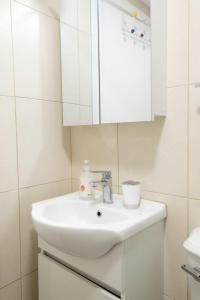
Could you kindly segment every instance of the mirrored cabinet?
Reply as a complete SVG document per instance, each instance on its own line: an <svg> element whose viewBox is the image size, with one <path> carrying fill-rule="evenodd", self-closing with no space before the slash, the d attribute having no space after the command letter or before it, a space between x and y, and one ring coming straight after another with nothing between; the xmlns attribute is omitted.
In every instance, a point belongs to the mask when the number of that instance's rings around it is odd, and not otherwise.
<svg viewBox="0 0 200 300"><path fill-rule="evenodd" d="M166 116L166 110L166 0L62 0L60 7L61 50L62 76L63 118L64 126L84 125L131 122L152 121L155 116Z"/></svg>

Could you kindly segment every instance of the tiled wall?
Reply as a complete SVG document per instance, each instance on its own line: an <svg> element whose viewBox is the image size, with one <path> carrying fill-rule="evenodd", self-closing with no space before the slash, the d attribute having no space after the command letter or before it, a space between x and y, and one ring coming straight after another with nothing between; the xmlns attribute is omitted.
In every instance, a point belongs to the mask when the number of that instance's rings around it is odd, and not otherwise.
<svg viewBox="0 0 200 300"><path fill-rule="evenodd" d="M71 190L70 131L62 127L62 116L60 62L60 40L57 2L52 0L51 9L47 7L46 2L37 0L24 0L18 1L0 0L0 7L0 300L37 300L37 239L32 227L30 214L32 202L66 193Z"/></svg>
<svg viewBox="0 0 200 300"><path fill-rule="evenodd" d="M200 226L200 158L200 138L198 133L200 129L200 88L195 88L192 83L200 81L200 45L197 38L200 30L199 12L200 8L199 0L190 0L190 10L188 0L168 0L168 33L167 108L168 112L166 120L161 118L151 123L75 127L71 129L72 147L70 148L70 131L62 128L59 30L57 1L51 0L47 2L38 0L0 0L0 7L0 150L0 271L0 300L37 300L37 251L36 236L32 228L30 216L31 203L70 191L71 164L69 155L72 151L72 167L73 187L76 188L83 160L87 158L92 159L93 169L112 169L114 190L118 191L123 180L131 178L141 180L143 184L143 194L146 198L166 203L168 207L168 218L166 226L165 251L165 275L164 300L187 300L187 278L180 269L180 265L185 262L185 255L181 244L193 227Z"/></svg>
<svg viewBox="0 0 200 300"><path fill-rule="evenodd" d="M166 85L167 101L167 118L157 118L155 122L149 123L143 123L78 127L72 127L72 168L73 188L76 189L82 165L84 159L91 159L94 169L112 169L114 189L119 191L121 182L128 179L136 179L141 181L143 186L143 197L166 203L168 208L168 219L166 224L165 247L165 284L164 288L165 300L187 300L187 278L180 268L181 264L185 263L185 255L182 245L190 230L196 226L200 226L200 114L200 88L194 88L193 82L200 82L200 44L198 40L200 29L200 21L199 17L200 5L199 0L167 0L168 17L167 52L167 81Z"/></svg>

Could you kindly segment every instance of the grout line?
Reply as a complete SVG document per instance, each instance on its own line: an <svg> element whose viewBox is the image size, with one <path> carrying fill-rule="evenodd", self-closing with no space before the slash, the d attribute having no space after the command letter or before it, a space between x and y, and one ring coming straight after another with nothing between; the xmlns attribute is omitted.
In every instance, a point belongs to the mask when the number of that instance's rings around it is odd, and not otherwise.
<svg viewBox="0 0 200 300"><path fill-rule="evenodd" d="M57 183L67 181L69 180L70 182L71 178L65 178L63 179L57 180L43 183L39 184L32 185L23 187L20 187L19 190L23 190L31 188L39 187L45 185Z"/></svg>
<svg viewBox="0 0 200 300"><path fill-rule="evenodd" d="M190 71L190 0L188 0L188 41L188 81L187 100L187 195L188 199L187 204L187 230L189 235L189 205L190 187L190 173L189 169L190 165L190 88L189 90L190 84L190 75L189 77Z"/></svg>
<svg viewBox="0 0 200 300"><path fill-rule="evenodd" d="M190 85L191 87L190 80L190 0L188 0L188 43L188 83L187 98L188 96L187 103L187 194L188 198L187 201L187 232L189 235L190 213L189 214L190 203L189 199L190 193ZM187 298L189 298L189 280L187 275Z"/></svg>
<svg viewBox="0 0 200 300"><path fill-rule="evenodd" d="M142 192L152 193L161 195L166 196L171 196L184 199L187 199L187 194L186 196L175 194L167 193L156 191L154 191L143 189Z"/></svg>
<svg viewBox="0 0 200 300"><path fill-rule="evenodd" d="M189 73L188 76L188 82L183 84L176 85L172 86L168 86L165 88L170 89L181 87L187 86L191 87L200 82L198 81L190 82L189 79Z"/></svg>
<svg viewBox="0 0 200 300"><path fill-rule="evenodd" d="M62 103L64 104L68 104L76 106L88 107L88 108L92 107L92 105L82 104L70 102L63 100ZM84 126L90 126L90 124L86 125Z"/></svg>
<svg viewBox="0 0 200 300"><path fill-rule="evenodd" d="M71 175L71 192L73 190L72 175L73 161L72 145L72 127L69 127L70 133L70 158L71 172L70 171Z"/></svg>
<svg viewBox="0 0 200 300"><path fill-rule="evenodd" d="M25 187L21 187L20 186L19 191L31 188L39 187L45 185L57 183L66 181L70 181L70 182L74 180L74 181L78 181L79 179L80 178L73 177L69 177L60 180L52 181L39 184L27 186ZM161 192L157 191L147 190L145 189L141 191L151 193L158 194L166 196L171 196L186 199L190 199L198 202L199 201L200 203L200 199L199 198L183 196L183 195L174 194ZM2 191L1 190L0 195L6 193L12 192L16 192L19 190L17 189L12 189L10 190ZM114 186L118 186L120 188L121 185L114 184ZM72 159L71 161L71 166L72 164Z"/></svg>
<svg viewBox="0 0 200 300"><path fill-rule="evenodd" d="M14 95L0 94L0 97L6 97L11 98L15 98L15 96Z"/></svg>
<svg viewBox="0 0 200 300"><path fill-rule="evenodd" d="M88 30L84 30L80 27L79 16L79 12L80 6L79 8L79 4L77 1L76 17L76 23L78 24L74 25L73 25L69 23L64 20L61 20L59 19L61 26L62 24L69 27L70 27L70 28L80 32L81 33L82 33L91 37L92 35L92 34L91 30L87 31Z"/></svg>
<svg viewBox="0 0 200 300"><path fill-rule="evenodd" d="M18 192L19 188L18 190L18 187L14 189L4 190L6 191L0 191L0 195L3 194L13 192Z"/></svg>
<svg viewBox="0 0 200 300"><path fill-rule="evenodd" d="M18 101L25 100L31 101L29 100L36 101L40 101L53 102L61 104L68 104L77 106L90 107L91 107L91 105L83 104L73 103L66 100L58 99L59 100L48 99L36 98L25 96L21 96L1 95L0 93L0 97L3 97L16 98ZM89 126L88 124L87 126Z"/></svg>
<svg viewBox="0 0 200 300"><path fill-rule="evenodd" d="M27 100L30 101L30 100L34 101L38 101L53 102L61 104L59 103L63 104L61 103L67 103L69 102L65 102L60 99L56 100L50 99L35 98L31 97L19 96L15 96L15 98L19 101L23 100Z"/></svg>
<svg viewBox="0 0 200 300"><path fill-rule="evenodd" d="M191 198L191 200L198 201L200 202L200 198L190 197L188 197L189 201Z"/></svg>
<svg viewBox="0 0 200 300"><path fill-rule="evenodd" d="M77 48L78 62L78 102L79 100L78 107L79 119L80 121L80 117L81 109L80 111L81 97L81 90L80 92L81 86L81 80L80 76L81 72L80 55L80 34L79 29L76 33L77 44ZM78 17L78 4L77 6L77 19Z"/></svg>
<svg viewBox="0 0 200 300"><path fill-rule="evenodd" d="M92 36L92 33L87 31L88 30L84 30L78 27L80 26L78 24L77 27L73 25L72 25L69 23L68 23L65 21L60 20L60 24L66 26L66 27L70 27L70 29L72 29L86 35L90 37Z"/></svg>
<svg viewBox="0 0 200 300"><path fill-rule="evenodd" d="M119 162L119 125L117 122L117 165L118 179L118 192L119 194L120 182L119 184L120 177Z"/></svg>
<svg viewBox="0 0 200 300"><path fill-rule="evenodd" d="M41 186L51 184L62 182L67 181L71 181L71 177L67 177L69 178L66 178L54 181L47 182L39 184L27 186L25 187L21 187L13 189L2 191L0 191L0 195L5 193L14 192L15 192L27 189Z"/></svg>
<svg viewBox="0 0 200 300"><path fill-rule="evenodd" d="M60 21L59 17L54 16L46 13L40 10L29 5L16 0L13 1L19 5L25 6L25 7L30 9L38 13L54 20L55 21L59 22Z"/></svg>
<svg viewBox="0 0 200 300"><path fill-rule="evenodd" d="M1 290L8 287L13 284L19 281L19 282L24 278L38 271L38 268L34 269L33 271L29 272L22 276L12 281L7 284L2 286L1 288L0 286L0 290ZM21 286L21 283L20 284Z"/></svg>
<svg viewBox="0 0 200 300"><path fill-rule="evenodd" d="M23 100L25 99L35 101L41 101L54 102L63 104L65 103L67 104L80 105L75 103L69 102L67 100L57 99L59 100L51 99L37 98L26 96L20 96L12 95L0 94L0 97L16 98L18 99L16 100ZM81 105L82 106L90 107L90 105L83 105L85 104Z"/></svg>
<svg viewBox="0 0 200 300"><path fill-rule="evenodd" d="M170 196L179 198L184 199L188 199L187 195L184 196L184 195L175 194L171 193L167 193L156 191L149 190L145 189L142 189L141 192L145 192L154 194L166 196ZM191 197L189 198L196 201L199 201L200 203L200 199L199 198ZM77 181L80 179L76 177L72 177L71 180ZM113 184L113 186L118 186L120 190L121 184L117 185L118 184Z"/></svg>
<svg viewBox="0 0 200 300"><path fill-rule="evenodd" d="M28 276L33 274L34 273L38 271L38 268L34 269L34 270L23 275L21 278L22 279Z"/></svg>
<svg viewBox="0 0 200 300"><path fill-rule="evenodd" d="M77 178L74 178L73 176L72 181L79 181L81 179ZM119 187L119 185L118 185L114 183L114 184L111 185L114 187L120 188ZM115 194L115 193L114 192L114 194Z"/></svg>
<svg viewBox="0 0 200 300"><path fill-rule="evenodd" d="M72 142L72 135L73 137L72 129L72 125L69 130L70 130L70 148L71 164L71 192L73 192L73 180L72 176L73 172L73 159ZM78 11L79 9L78 4L78 0L77 3L76 12L77 28L73 28L75 27L69 25L64 22L64 25L67 25L72 28L78 30ZM78 79L79 81L78 85L79 87L79 96L78 94L79 106L80 104L80 75ZM79 64L78 68L80 69L80 58L79 47L78 48L78 56ZM77 34L77 45L79 46L79 32L75 33ZM80 107L79 109L79 118L80 116Z"/></svg>
<svg viewBox="0 0 200 300"><path fill-rule="evenodd" d="M185 83L171 86L166 86L167 89L171 89L181 87L188 86L188 82Z"/></svg>
<svg viewBox="0 0 200 300"><path fill-rule="evenodd" d="M64 101L61 99L56 100L50 99L35 98L26 96L22 96L10 95L6 95L0 94L0 97L16 98L18 99L16 100L24 100L24 99L36 101L46 101L51 102L62 103L66 103L73 104L75 103L68 102L64 100ZM82 106L86 106L88 105L84 105Z"/></svg>
<svg viewBox="0 0 200 300"><path fill-rule="evenodd" d="M2 286L1 288L0 286L0 290L1 290L8 287L13 284L19 281L20 282L21 281L21 277L19 277L19 278L12 281L7 284Z"/></svg>
<svg viewBox="0 0 200 300"><path fill-rule="evenodd" d="M77 22L77 27L72 25L71 24L66 22L67 21L61 21L60 19L60 15L57 17L40 10L27 4L21 2L17 0L15 0L13 1L19 5L21 5L38 13L42 15L52 19L57 22L69 27L75 30L79 31L84 34L91 36L91 32L89 32L86 30L81 29L79 26L78 21ZM78 7L77 9L77 20L78 18Z"/></svg>
<svg viewBox="0 0 200 300"><path fill-rule="evenodd" d="M19 231L19 255L20 273L20 278L22 275L22 250L21 231L21 213L20 206L21 208L20 202L19 183L19 148L18 137L17 110L17 106L16 97L15 97L14 101L15 105L15 128L16 134L16 150L17 170L17 178L18 192L17 190L18 196L18 215L19 221L18 219ZM13 23L13 4L11 0L10 1L10 13L11 31L11 35L12 51L13 77L14 92L14 96L16 96L16 90L15 73L15 66L14 47L14 42ZM20 279L21 298L22 296L22 283Z"/></svg>

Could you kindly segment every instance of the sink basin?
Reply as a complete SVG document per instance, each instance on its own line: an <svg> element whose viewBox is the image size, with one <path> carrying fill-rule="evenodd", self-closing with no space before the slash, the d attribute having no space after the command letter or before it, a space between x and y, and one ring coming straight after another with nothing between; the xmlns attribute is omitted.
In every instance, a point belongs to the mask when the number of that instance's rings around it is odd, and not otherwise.
<svg viewBox="0 0 200 300"><path fill-rule="evenodd" d="M164 204L143 200L140 207L135 210L125 209L122 204L122 196L118 195L114 195L114 204L105 204L100 201L99 196L93 201L85 201L79 199L78 193L73 193L59 197L33 204L32 211L32 217L35 228L39 235L42 239L62 252L77 256L88 258L97 258L103 256L113 247L117 244L125 240L148 227L160 221L166 217L166 209Z"/></svg>

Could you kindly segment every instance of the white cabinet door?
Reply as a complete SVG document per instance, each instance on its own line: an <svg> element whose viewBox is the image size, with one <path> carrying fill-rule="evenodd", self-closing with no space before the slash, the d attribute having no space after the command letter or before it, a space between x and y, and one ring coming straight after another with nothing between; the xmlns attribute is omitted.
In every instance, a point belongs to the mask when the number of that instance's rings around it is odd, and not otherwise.
<svg viewBox="0 0 200 300"><path fill-rule="evenodd" d="M73 272L64 266L61 265L47 257L41 254L39 256L39 300L117 300L118 298L82 277Z"/></svg>
<svg viewBox="0 0 200 300"><path fill-rule="evenodd" d="M148 121L152 120L151 101L151 53L150 26L140 22L128 15L123 11L134 11L135 7L121 0L113 1L102 0L100 3L99 40L100 50L100 89L101 123L106 123ZM150 21L149 17L141 11L137 10L141 18ZM130 31L135 29L136 33L131 35Z"/></svg>

